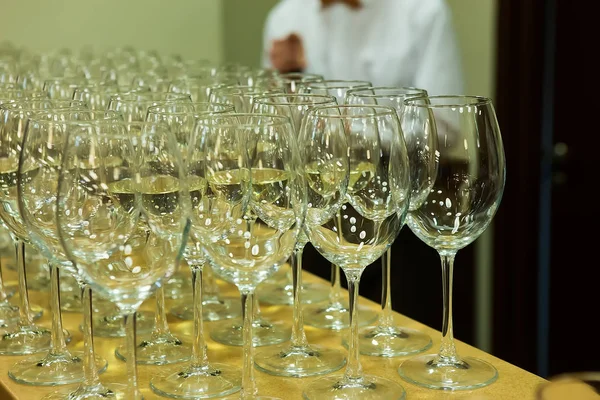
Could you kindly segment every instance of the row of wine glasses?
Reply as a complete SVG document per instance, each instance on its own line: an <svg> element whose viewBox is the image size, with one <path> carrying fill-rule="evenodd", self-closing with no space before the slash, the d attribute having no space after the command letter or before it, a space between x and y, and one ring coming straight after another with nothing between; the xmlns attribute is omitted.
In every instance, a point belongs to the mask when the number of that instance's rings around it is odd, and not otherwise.
<svg viewBox="0 0 600 400"><path fill-rule="evenodd" d="M193 64L189 70L202 71L202 78L186 77L181 81L210 80L214 85L173 89L172 79L150 74L132 87L104 90L119 84L53 81L39 92L11 87L1 91L7 102L2 107L2 218L17 240L31 242L50 258L53 330L35 327L27 302L25 277L19 267L21 299L19 334L47 341L31 353L51 347L49 358L59 355L65 366L84 362L101 389L139 399L135 357L156 364L191 360L190 364L152 378L151 387L156 393L179 398L227 395L241 389L242 397L256 396L253 368L287 377L319 376L347 367L344 375L321 378L305 388L305 398L333 398L363 396L375 398L402 398L404 391L398 383L362 373L358 353L391 357L422 352L432 344L426 335L393 325L389 295L389 249L405 222L426 243L441 252L445 308L441 354L404 361L398 372L408 381L434 388L461 389L487 385L496 378L495 368L481 361L457 358L452 338L451 287L454 254L477 238L489 224L500 201L504 182L504 154L493 107L488 99L459 96L428 96L425 91L411 88L374 88L367 82L329 81L317 76L278 76L235 68L214 69ZM58 271L73 274L82 285L111 300L126 317L126 346L116 351L128 366L129 387L106 389L96 375L107 365L88 350L79 357L68 352L60 321ZM303 329L302 292L328 293L326 289L301 285L302 248L309 241L333 266L346 274L350 295L346 320L340 319L334 329L350 328L347 359L341 352L308 344ZM204 265L240 289L242 322L224 321L223 335L215 325L210 335L228 344L243 344L243 374L234 366L212 365L207 359L202 329ZM277 336L277 323L260 323L259 334L254 335L257 285L269 279L290 258L291 287L284 277L272 299L285 305L291 288L293 311L292 341L261 350L254 361L253 346ZM164 283L173 277L182 258L192 271L194 338L191 349L170 333L164 311ZM363 269L385 255L383 310L377 326L358 330L376 318L360 316L357 304L358 283ZM156 325L150 337L136 344L134 325L137 308L155 291L157 295ZM38 356L11 370L13 379L29 383L27 364L59 365ZM212 103L193 103L192 91L200 87ZM62 376L36 372L34 378L57 382ZM327 308L339 301L339 289L334 288ZM90 295L85 293L84 315L91 314Z"/></svg>

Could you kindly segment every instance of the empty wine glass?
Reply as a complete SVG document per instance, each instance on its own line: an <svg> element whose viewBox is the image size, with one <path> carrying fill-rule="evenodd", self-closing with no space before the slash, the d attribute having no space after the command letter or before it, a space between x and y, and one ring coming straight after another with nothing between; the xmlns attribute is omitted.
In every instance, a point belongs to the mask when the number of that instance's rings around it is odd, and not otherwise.
<svg viewBox="0 0 600 400"><path fill-rule="evenodd" d="M34 325L28 297L25 263L25 244L30 242L29 234L24 224L18 208L18 196L17 185L19 160L24 132L27 120L35 109L41 110L63 106L70 107L73 101L68 101L66 105L59 105L60 102L54 102L47 100L33 100L22 103L8 103L0 105L0 204L0 217L11 232L16 250L16 259L20 299L18 324L5 332L2 336L0 342L0 354L11 354L16 355L31 354L47 350L51 344L51 333L48 329Z"/></svg>
<svg viewBox="0 0 600 400"><path fill-rule="evenodd" d="M279 89L269 89L258 86L245 86L237 85L215 88L212 92L210 98L211 102L230 104L234 107L235 111L239 113L247 113L252 112L255 97L267 94L284 93Z"/></svg>
<svg viewBox="0 0 600 400"><path fill-rule="evenodd" d="M138 384L135 350L135 312L144 300L160 285L163 278L173 273L177 256L186 237L185 230L189 208L186 203L187 184L180 178L183 174L181 157L174 138L168 129L142 133L138 136L131 136L123 122L90 121L71 130L68 134L59 181L57 202L58 230L61 242L69 258L77 264L86 280L95 291L115 302L124 314L127 328L127 369L128 387L126 396L128 400L142 399ZM154 171L147 159L155 160L160 153L162 170Z"/></svg>
<svg viewBox="0 0 600 400"><path fill-rule="evenodd" d="M433 96L405 99L401 123L408 129L427 132L438 137L437 170L432 188L424 194L421 207L409 211L408 226L424 242L438 251L441 259L444 309L442 329L442 339L439 353L419 356L403 362L399 369L400 375L409 382L430 388L449 390L472 389L485 386L495 381L498 375L497 370L485 361L469 357L461 358L456 353L453 335L452 308L452 280L455 255L458 251L471 243L480 236L490 223L500 203L505 183L505 158L499 127L491 100L486 98L470 96Z"/></svg>
<svg viewBox="0 0 600 400"><path fill-rule="evenodd" d="M196 119L200 116L234 112L233 105L201 102L188 104L167 104L159 106L149 107L146 119L152 122L160 121L167 124L176 137L179 144L183 151L187 148ZM238 302L229 298L221 298L217 290L212 289L209 293L205 293L202 297L202 309L203 319L211 321L232 318L241 315L241 309ZM184 300L172 308L171 313L182 319L192 319L195 312L195 304L189 305L189 296L180 296ZM193 287L181 282L176 288L180 294L186 290L193 292ZM203 290L215 285L203 276ZM195 256L192 261L198 260ZM206 265L203 269L203 275L205 271ZM190 266L193 272L194 267Z"/></svg>
<svg viewBox="0 0 600 400"><path fill-rule="evenodd" d="M304 83L311 82L315 82L324 80L324 77L321 75L308 73L298 72L289 72L287 73L279 74L275 80L277 86L283 89L285 93L293 94L295 93L299 93ZM257 80L258 83L264 85L261 80ZM266 78L264 79L272 80L272 78Z"/></svg>
<svg viewBox="0 0 600 400"><path fill-rule="evenodd" d="M305 399L402 399L406 396L403 388L395 382L376 376L364 375L359 360L359 344L357 312L358 286L362 272L385 252L394 241L404 221L410 197L410 178L408 158L396 110L382 106L344 106L320 107L309 113L309 118L314 118L314 122L306 126L305 135L322 130L338 130L345 133L347 140L347 152L349 167L349 178L348 189L339 213L335 215L330 215L327 221L312 224L309 217L307 225L310 241L320 254L343 269L347 277L350 301L350 333L348 362L344 375L321 378L313 382L304 389Z"/></svg>
<svg viewBox="0 0 600 400"><path fill-rule="evenodd" d="M74 265L66 259L56 233L55 213L56 205L56 190L66 131L65 122L72 120L95 118L80 102L66 100L66 107L58 108L54 100L54 107L41 112L32 108L33 104L22 103L21 110L32 115L27 121L22 141L17 175L18 203L19 211L32 243L49 261L51 280L50 308L52 315L52 339L50 351L44 357L34 356L23 360L9 368L9 377L20 383L35 385L50 385L67 384L81 381L84 377L84 364L85 353L68 351L62 325L59 292L59 272L65 272L78 279L78 273ZM106 361L99 357L91 360L91 367L103 371L107 365ZM102 113L101 118L121 119L120 115ZM86 285L79 280L81 287Z"/></svg>
<svg viewBox="0 0 600 400"><path fill-rule="evenodd" d="M192 234L203 245L214 271L226 280L235 284L242 294L244 322L243 376L241 398L259 398L254 376L253 359L252 310L254 303L252 298L257 285L277 270L292 255L306 212L306 201L305 182L293 128L288 117L266 114L230 114L223 116L214 116L198 120L195 143L191 150L204 152L203 172L209 187L193 208L192 215L193 225Z"/></svg>
<svg viewBox="0 0 600 400"><path fill-rule="evenodd" d="M339 104L345 104L346 94L349 90L360 88L366 88L372 86L371 82L356 80L323 80L321 81L307 81L301 82L299 89L299 93L310 93L324 95L334 96Z"/></svg>
<svg viewBox="0 0 600 400"><path fill-rule="evenodd" d="M203 248L195 237L190 236L183 255L192 272L194 337L191 363L182 367L178 367L150 380L152 390L161 395L169 397L190 399L222 396L237 392L241 386L241 372L235 367L227 365L210 363L208 359L206 343L203 332L203 272L206 261ZM180 106L172 104L170 105L154 107L149 110L148 119L153 120L165 121L170 125L177 139L178 144L182 151L186 166L186 178L188 183L192 206L197 206L198 202L202 201L206 187L206 176L204 170L205 155L202 146L196 147L196 138L193 132L196 119L195 112L190 112ZM200 119L212 115L224 115L231 112L232 106L209 103L211 108L201 114ZM191 228L192 232L196 229L193 222Z"/></svg>
<svg viewBox="0 0 600 400"><path fill-rule="evenodd" d="M141 122L145 121L147 113L149 107L170 102L178 102L191 103L190 95L164 92L136 91L131 92L116 94L111 97L107 109L122 113L126 122L137 121Z"/></svg>
<svg viewBox="0 0 600 400"><path fill-rule="evenodd" d="M396 325L394 319L391 298L391 248L382 257L382 293L381 304L382 310L377 325L361 329L360 334L360 348L362 354L377 356L392 357L417 353L428 349L431 345L431 337L421 332ZM403 126L403 134L405 139L411 166L411 181L412 189L409 210L413 210L420 207L424 198L432 187L437 165L435 156L437 148L437 138L429 132L421 130L417 130L410 126ZM366 105L383 105L391 107L397 111L398 115L402 115L403 101L408 98L427 94L426 90L409 87L370 87L352 89L347 92L345 100L347 104Z"/></svg>
<svg viewBox="0 0 600 400"><path fill-rule="evenodd" d="M139 343L136 348L136 362L140 364L161 365L182 362L189 359L191 351L189 342L185 342L171 333L167 321L165 302L164 286L160 285L155 292L156 306L154 330L147 334L138 336ZM170 127L162 121L148 122L131 121L126 123L128 132L132 137L151 134L156 137L168 137L166 131L170 131ZM153 153L145 149L146 153L144 159L145 163L144 170L148 176L161 176L164 169L163 162L164 153L159 151ZM122 360L126 360L127 354L127 349L125 345L120 345L115 351L115 355ZM164 185L156 190L169 190L170 185ZM191 105L187 104L182 106L191 108ZM133 149L138 150L136 142Z"/></svg>

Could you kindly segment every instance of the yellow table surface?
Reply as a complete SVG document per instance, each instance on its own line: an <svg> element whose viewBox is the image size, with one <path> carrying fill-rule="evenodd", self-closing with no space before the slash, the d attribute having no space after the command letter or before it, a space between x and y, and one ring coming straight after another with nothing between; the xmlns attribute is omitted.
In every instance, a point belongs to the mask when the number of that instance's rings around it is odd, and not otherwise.
<svg viewBox="0 0 600 400"><path fill-rule="evenodd" d="M534 399L539 385L547 381L537 376L457 340L457 349L460 355L478 357L494 365L499 371L498 381L487 387L472 391L446 392L421 388L404 381L398 375L397 368L407 357L387 358L360 356L365 373L382 376L400 383L406 390L408 400L427 399L484 399L521 400ZM52 387L36 387L17 384L8 377L7 372L11 365L24 358L16 356L0 356L0 400L21 399L33 400L57 389L68 386ZM303 388L317 378L287 378L273 376L254 370L260 394L278 397L282 399L300 399ZM120 338L112 339L95 337L96 352L110 362L107 371L100 376L103 381L125 383L125 363L115 358L114 349L124 340ZM209 360L241 366L242 351L241 347L226 346L211 341L208 334L211 328L211 323L204 324L207 339ZM343 333L318 329L307 326L306 331L309 342L347 351L341 346L341 337ZM138 366L140 385L145 399L165 399L150 391L149 380L151 376L162 373L173 365L165 366ZM63 325L74 336L69 348L82 350L82 335L77 327L81 320L81 313L63 313ZM437 351L440 341L440 332L402 315L396 314L396 321L403 326L424 331L433 338L433 346L428 352L433 353ZM291 307L262 305L261 310L265 316L274 320L284 320L291 323ZM192 335L192 321L185 321L169 316L170 327L175 335ZM48 305L48 293L32 292L30 296L32 302L44 306ZM233 286L220 282L223 293L227 296L238 297L238 292ZM39 322L43 326L50 327L50 316L47 308ZM7 284L14 283L14 272L5 270ZM360 298L364 305L377 309L378 305L366 299ZM323 281L306 272L304 276L306 281ZM155 299L151 298L141 308L151 310ZM168 299L167 307L171 306Z"/></svg>

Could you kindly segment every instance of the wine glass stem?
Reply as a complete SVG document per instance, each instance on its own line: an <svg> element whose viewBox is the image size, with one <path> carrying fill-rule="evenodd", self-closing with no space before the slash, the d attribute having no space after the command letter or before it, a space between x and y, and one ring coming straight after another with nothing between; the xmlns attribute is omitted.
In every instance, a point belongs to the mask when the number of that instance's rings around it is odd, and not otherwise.
<svg viewBox="0 0 600 400"><path fill-rule="evenodd" d="M2 270L2 261L0 257L0 303L1 303L7 300L8 297L6 293L3 281Z"/></svg>
<svg viewBox="0 0 600 400"><path fill-rule="evenodd" d="M388 249L386 253L382 256L382 297L381 302L382 310L379 322L380 326L390 327L393 326L393 317L391 295L391 249Z"/></svg>
<svg viewBox="0 0 600 400"><path fill-rule="evenodd" d="M20 300L19 314L20 318L19 325L24 326L29 326L33 325L33 320L30 311L25 264L25 243L21 240L17 238L14 238L14 242L16 254L16 259L18 275L18 281Z"/></svg>
<svg viewBox="0 0 600 400"><path fill-rule="evenodd" d="M203 333L203 313L202 309L203 305L202 298L203 272L203 268L200 266L192 266L193 301L194 331L193 333L194 339L192 346L192 351L191 362L192 368L201 368L208 365L206 346Z"/></svg>
<svg viewBox="0 0 600 400"><path fill-rule="evenodd" d="M254 350L253 345L253 338L254 294L254 290L244 290L241 295L242 301L243 325L243 371L242 380L241 399L251 399L258 393L258 389L256 385L254 374L254 365L253 354Z"/></svg>
<svg viewBox="0 0 600 400"><path fill-rule="evenodd" d="M155 328L152 337L158 337L169 334L169 329L166 314L165 307L165 303L164 286L160 286L156 291L155 295L156 299L156 307L155 324Z"/></svg>
<svg viewBox="0 0 600 400"><path fill-rule="evenodd" d="M329 297L330 303L335 304L339 303L342 298L341 283L341 277L340 268L336 265L332 263L331 266L331 286L330 293Z"/></svg>
<svg viewBox="0 0 600 400"><path fill-rule="evenodd" d="M80 285L83 310L83 330L84 352L84 356L85 356L83 368L84 372L84 380L81 386L88 387L98 386L100 383L99 377L95 363L94 346L92 328L92 317L93 313L92 292L90 287L84 283Z"/></svg>
<svg viewBox="0 0 600 400"><path fill-rule="evenodd" d="M350 337L348 355L348 362L345 374L346 379L356 380L362 378L363 374L359 358L359 345L358 322L358 297L360 277L362 273L362 269L354 271L346 271L346 276L348 281L349 301L350 323Z"/></svg>
<svg viewBox="0 0 600 400"><path fill-rule="evenodd" d="M124 321L126 332L126 347L127 351L126 362L128 381L128 393L127 400L141 400L142 396L138 387L138 378L136 360L136 312L132 312L124 315Z"/></svg>
<svg viewBox="0 0 600 400"><path fill-rule="evenodd" d="M51 344L50 354L62 354L67 352L62 322L62 318L60 304L60 273L58 268L55 263L51 262L49 263L50 273L50 309L52 317Z"/></svg>
<svg viewBox="0 0 600 400"><path fill-rule="evenodd" d="M203 278L203 296L202 296L204 300L217 300L219 297L219 288L217 284L211 269L210 266L205 265L202 269Z"/></svg>
<svg viewBox="0 0 600 400"><path fill-rule="evenodd" d="M457 358L456 348L454 343L453 332L452 303L453 269L456 252L451 253L440 253L442 272L443 298L443 313L442 336L441 345L439 353L439 357L453 360Z"/></svg>
<svg viewBox="0 0 600 400"><path fill-rule="evenodd" d="M297 247L292 256L291 260L293 295L293 321L291 341L293 346L302 347L308 346L308 344L304 329L301 297L302 277L302 263L303 247Z"/></svg>

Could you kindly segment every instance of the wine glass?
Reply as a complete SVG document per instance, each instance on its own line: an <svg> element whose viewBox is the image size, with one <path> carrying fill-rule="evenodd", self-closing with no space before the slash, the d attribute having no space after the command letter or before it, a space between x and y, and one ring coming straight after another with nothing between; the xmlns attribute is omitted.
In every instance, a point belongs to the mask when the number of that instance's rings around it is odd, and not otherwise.
<svg viewBox="0 0 600 400"><path fill-rule="evenodd" d="M367 88L373 85L370 82L357 80L322 80L320 81L305 81L300 84L299 93L308 93L326 95L334 96L339 104L345 104L346 94L349 90L359 88Z"/></svg>
<svg viewBox="0 0 600 400"><path fill-rule="evenodd" d="M345 105L320 107L311 112L303 135L308 136L323 129L344 131L347 138L347 153L349 160L349 178L348 189L338 215L330 216L327 221L314 224L307 218L308 234L311 242L320 254L342 268L347 278L350 301L350 335L349 358L344 375L332 376L316 380L304 389L305 399L402 399L406 396L403 388L396 383L380 377L363 374L359 359L359 343L357 313L358 287L361 275L365 268L379 258L393 243L404 221L408 208L410 193L410 177L408 156L396 111L390 107L380 106L361 106Z"/></svg>
<svg viewBox="0 0 600 400"><path fill-rule="evenodd" d="M192 234L203 246L214 271L226 280L235 284L242 294L244 321L243 375L241 398L258 398L253 365L253 296L257 285L275 272L291 256L306 214L306 200L305 183L294 132L291 122L287 117L269 114L230 114L223 116L212 116L198 121L195 133L196 144L190 147L191 151L201 151L204 155L203 171L208 187L192 210Z"/></svg>
<svg viewBox="0 0 600 400"><path fill-rule="evenodd" d="M124 314L127 328L127 368L128 386L126 399L142 399L138 386L135 345L135 311L161 283L161 279L174 273L177 255L181 253L181 244L185 242L189 208L186 202L187 184L182 178L183 165L174 137L168 129L141 132L139 136L131 136L124 122L91 121L69 130L58 187L57 206L58 233L66 254L77 264L86 280L96 292L116 303ZM158 156L161 161L161 170L153 169Z"/></svg>
<svg viewBox="0 0 600 400"><path fill-rule="evenodd" d="M31 354L47 350L51 345L51 333L48 329L34 325L28 297L25 263L25 244L30 242L30 238L18 208L18 192L17 187L19 160L24 132L27 120L36 109L41 111L53 108L63 108L77 105L82 107L81 103L70 100L65 102L43 99L1 104L0 109L0 206L0 217L11 232L16 250L16 254L20 300L18 324L5 332L2 336L0 342L0 354L13 355ZM53 317L55 321L58 310L54 309ZM56 291L54 299L59 295Z"/></svg>
<svg viewBox="0 0 600 400"><path fill-rule="evenodd" d="M285 73L279 74L276 78L277 85L283 89L285 93L292 94L299 93L304 83L321 81L325 78L321 75L309 73L297 72L289 72ZM260 80L256 80L259 84L263 81ZM268 79L273 79L271 78L265 78Z"/></svg>
<svg viewBox="0 0 600 400"><path fill-rule="evenodd" d="M9 370L9 376L22 383L53 385L83 382L76 390L61 391L51 394L48 398L88 399L92 396L116 395L117 391L115 387L106 387L100 381L98 375L106 369L107 361L94 354L91 319L92 306L90 289L82 279L76 267L67 258L58 237L56 222L56 193L66 135L73 124L94 119L119 121L123 116L113 112L91 112L82 108L78 110L68 109L54 109L33 115L27 123L20 157L18 181L19 209L30 234L31 240L49 260L52 279L52 290L56 292L58 288L58 272L67 272L75 277L79 283L84 313L84 352L79 354L68 351L62 337L62 325L59 313L53 332L53 345L48 355L41 359L37 356L21 361ZM59 310L58 297L54 294L52 308Z"/></svg>
<svg viewBox="0 0 600 400"><path fill-rule="evenodd" d="M418 209L410 210L407 223L411 230L424 242L438 251L441 259L444 309L442 329L442 339L439 353L419 356L403 362L399 369L400 375L407 381L430 388L449 390L472 389L488 385L497 379L497 370L486 362L473 358L460 358L456 352L453 335L452 308L452 279L455 256L457 252L477 239L489 225L500 203L505 183L505 158L501 136L493 105L490 99L472 96L433 96L405 99L402 117L403 127L417 131L425 131L438 137L437 171L433 186L422 200L422 204Z"/></svg>
<svg viewBox="0 0 600 400"><path fill-rule="evenodd" d="M42 90L48 93L48 96L52 99L61 99L65 100L72 99L74 90L79 86L88 85L92 83L83 77L69 77L65 78L57 78L45 80L43 86Z"/></svg>
<svg viewBox="0 0 600 400"><path fill-rule="evenodd" d="M107 109L120 112L122 113L126 122L137 121L141 122L145 121L146 115L149 107L170 102L176 102L191 103L190 95L165 92L136 91L118 94L113 95L110 100Z"/></svg>
<svg viewBox="0 0 600 400"><path fill-rule="evenodd" d="M278 93L259 96L254 99L253 112L264 113L273 113L287 116L292 120L296 135L299 136L301 124L307 112L313 108L319 106L337 104L335 97L326 95L306 94L276 94ZM294 304L294 273L293 268L301 265L297 259L294 264L292 263L287 279L283 283L279 282L268 282L262 285L259 295L261 301L272 304ZM311 283L306 284L298 283L302 289L302 298L305 303L315 303L324 301L327 297L327 290L324 285Z"/></svg>
<svg viewBox="0 0 600 400"><path fill-rule="evenodd" d="M144 91L148 88L135 88L131 86L127 86L112 84L101 84L103 85L81 86L75 88L73 94L73 99L85 102L90 109L95 110L106 110L112 96L118 94L126 93L134 91Z"/></svg>
<svg viewBox="0 0 600 400"><path fill-rule="evenodd" d="M139 336L136 352L136 360L138 364L161 365L176 363L190 360L191 347L189 343L183 341L171 333L167 321L165 302L164 286L160 285L155 292L156 306L154 330L147 334ZM170 127L162 121L148 122L131 121L126 123L128 132L132 137L151 134L157 137L167 137L166 131L170 131ZM160 152L151 153L149 148L144 150L148 153L144 159L147 164L144 168L149 176L161 176L164 166L162 165L164 154ZM120 345L115 351L115 355L122 360L126 360L127 354L127 349L125 345ZM189 103L181 106L192 108ZM138 145L134 144L135 151Z"/></svg>
<svg viewBox="0 0 600 400"><path fill-rule="evenodd" d="M178 367L152 379L150 384L153 391L164 396L176 398L205 398L222 396L237 392L241 386L241 373L237 368L227 365L210 363L208 359L203 326L203 272L206 261L203 248L192 235L188 240L183 256L192 271L192 282L194 334L191 362L183 367ZM195 112L190 112L185 106L174 104L149 108L148 120L164 121L170 126L176 137L186 165L186 174L192 205L196 205L202 199L206 184L204 169L204 154L200 148L195 147L194 125L197 117ZM206 110L200 112L199 119L212 115L224 115L232 112L233 106L219 104L206 103ZM226 311L230 313L235 310L222 307L222 311ZM192 222L192 232L194 227Z"/></svg>
<svg viewBox="0 0 600 400"><path fill-rule="evenodd" d="M377 325L360 329L360 348L362 354L376 356L393 357L417 353L428 349L431 345L431 337L421 332L396 325L395 326L391 298L391 248L382 256L382 293L381 304L382 310ZM416 130L410 126L402 126L403 134L405 139L411 166L411 181L412 189L409 210L413 210L420 207L424 198L432 187L437 165L435 157L437 146L437 138L429 132L421 130ZM371 87L367 88L357 88L347 91L345 100L347 104L366 105L378 104L392 107L397 111L398 115L402 115L403 101L407 98L428 94L425 90L411 87Z"/></svg>
<svg viewBox="0 0 600 400"><path fill-rule="evenodd" d="M173 93L188 94L194 102L209 102L212 91L216 89L224 86L237 84L237 79L228 80L224 79L219 81L214 77L185 77L173 81L170 85L168 91Z"/></svg>
<svg viewBox="0 0 600 400"><path fill-rule="evenodd" d="M237 85L215 88L212 92L210 98L211 102L230 104L234 107L236 112L241 113L248 113L252 112L255 97L268 94L283 93L280 89L269 89L258 86L247 86Z"/></svg>
<svg viewBox="0 0 600 400"><path fill-rule="evenodd" d="M151 121L164 121L175 134L178 142L183 149L188 143L195 121L199 116L234 112L232 105L203 102L198 102L189 104L167 104L149 108L146 120ZM207 277L206 265L203 270L203 281L202 312L204 320L213 321L241 316L241 308L237 302L229 298L221 298L220 294L212 276ZM171 289L172 296L182 300L171 309L171 313L179 318L189 320L193 319L194 312L194 305L189 303L189 296L180 295L187 290L193 292L193 286L189 286L187 277L183 282L177 282L176 275L166 283Z"/></svg>

